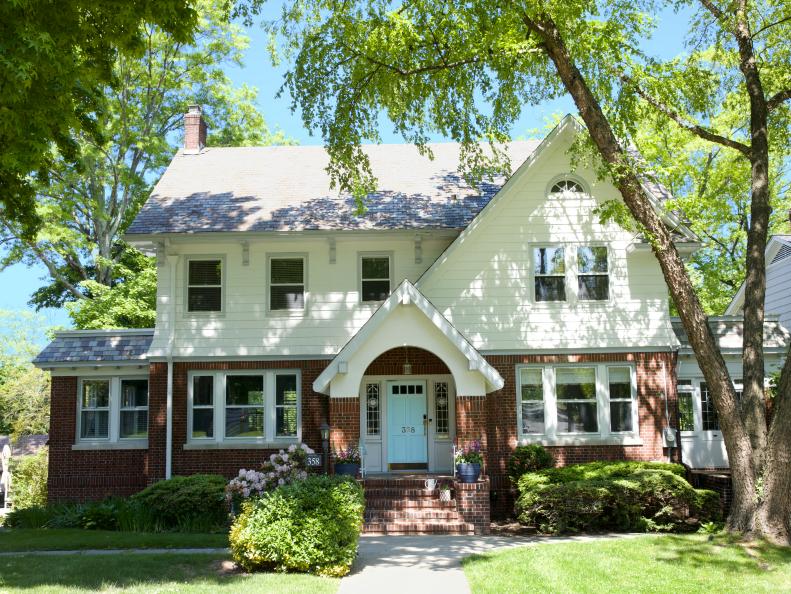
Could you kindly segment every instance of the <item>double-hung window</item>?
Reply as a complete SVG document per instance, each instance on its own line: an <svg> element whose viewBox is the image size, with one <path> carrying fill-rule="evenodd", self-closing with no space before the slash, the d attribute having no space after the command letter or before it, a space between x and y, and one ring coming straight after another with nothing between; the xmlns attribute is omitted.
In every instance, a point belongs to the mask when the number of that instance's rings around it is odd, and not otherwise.
<svg viewBox="0 0 791 594"><path fill-rule="evenodd" d="M271 443L283 439L300 439L300 374L296 371L279 370L215 372L195 371L190 374L188 406L189 443L193 444L228 443Z"/></svg>
<svg viewBox="0 0 791 594"><path fill-rule="evenodd" d="M694 393L694 388L691 379L680 379L677 383L678 404L679 414L679 427L680 431L695 431L694 420L694 407L693 403Z"/></svg>
<svg viewBox="0 0 791 594"><path fill-rule="evenodd" d="M554 302L566 300L565 272L565 252L564 247L538 247L533 249L533 259L535 300L539 302Z"/></svg>
<svg viewBox="0 0 791 594"><path fill-rule="evenodd" d="M617 443L632 443L638 439L636 376L632 365L628 363L610 365L603 363L575 364L558 364L526 365L517 367L517 414L519 435L522 440L561 444L567 441L571 443L607 439Z"/></svg>
<svg viewBox="0 0 791 594"><path fill-rule="evenodd" d="M701 381L700 386L702 431L719 431L720 429L719 422L716 410L714 406L713 399L706 383Z"/></svg>
<svg viewBox="0 0 791 594"><path fill-rule="evenodd" d="M379 302L387 299L391 291L391 259L389 255L364 255L360 257L360 273L361 285L360 289L361 301L366 302Z"/></svg>
<svg viewBox="0 0 791 594"><path fill-rule="evenodd" d="M577 250L577 264L578 300L609 300L609 279L607 247L603 246L579 246Z"/></svg>
<svg viewBox="0 0 791 594"><path fill-rule="evenodd" d="M305 256L282 257L278 256L269 258L269 310L274 311L302 311L305 306L305 276L306 260Z"/></svg>
<svg viewBox="0 0 791 594"><path fill-rule="evenodd" d="M187 312L221 312L223 308L223 267L221 259L189 259L187 269L188 280L187 291Z"/></svg>
<svg viewBox="0 0 791 594"><path fill-rule="evenodd" d="M77 443L92 444L100 447L103 443L108 447L138 447L144 444L148 436L148 379L141 377L106 377L104 378L81 378L78 383Z"/></svg>

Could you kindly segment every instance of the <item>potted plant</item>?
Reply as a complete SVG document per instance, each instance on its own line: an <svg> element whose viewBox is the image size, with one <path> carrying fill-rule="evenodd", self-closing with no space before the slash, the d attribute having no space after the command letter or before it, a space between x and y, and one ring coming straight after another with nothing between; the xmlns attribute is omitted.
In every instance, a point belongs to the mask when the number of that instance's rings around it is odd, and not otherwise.
<svg viewBox="0 0 791 594"><path fill-rule="evenodd" d="M334 456L335 462L334 466L336 475L347 475L356 477L360 469L361 462L360 453L358 447L351 445L346 448L335 451Z"/></svg>
<svg viewBox="0 0 791 594"><path fill-rule="evenodd" d="M468 443L464 446L456 450L455 460L456 464L457 475L460 481L464 483L473 483L477 481L480 475L483 456L481 449L481 445L478 440L474 440Z"/></svg>
<svg viewBox="0 0 791 594"><path fill-rule="evenodd" d="M440 497L440 501L447 502L451 502L451 489L448 484L444 484L440 486L440 491L439 493Z"/></svg>

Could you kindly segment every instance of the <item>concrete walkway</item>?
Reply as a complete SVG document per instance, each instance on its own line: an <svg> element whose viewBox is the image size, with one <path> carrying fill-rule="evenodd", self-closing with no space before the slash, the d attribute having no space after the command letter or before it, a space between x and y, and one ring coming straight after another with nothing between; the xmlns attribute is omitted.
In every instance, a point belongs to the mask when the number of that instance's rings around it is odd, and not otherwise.
<svg viewBox="0 0 791 594"><path fill-rule="evenodd" d="M603 535L599 536L558 537L465 536L362 536L360 540L359 553L350 574L342 579L339 594L411 594L438 593L461 594L471 592L461 566L461 558L498 549L544 543L570 542L624 537L629 535Z"/></svg>

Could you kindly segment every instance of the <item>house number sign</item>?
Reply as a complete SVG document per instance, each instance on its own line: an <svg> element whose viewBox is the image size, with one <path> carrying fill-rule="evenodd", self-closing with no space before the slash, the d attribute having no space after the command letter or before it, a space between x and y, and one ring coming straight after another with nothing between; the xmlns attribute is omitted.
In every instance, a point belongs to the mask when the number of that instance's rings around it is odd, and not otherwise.
<svg viewBox="0 0 791 594"><path fill-rule="evenodd" d="M322 467L322 454L307 454L306 459L306 467Z"/></svg>
<svg viewBox="0 0 791 594"><path fill-rule="evenodd" d="M413 426L402 426L402 433L415 433L415 427Z"/></svg>

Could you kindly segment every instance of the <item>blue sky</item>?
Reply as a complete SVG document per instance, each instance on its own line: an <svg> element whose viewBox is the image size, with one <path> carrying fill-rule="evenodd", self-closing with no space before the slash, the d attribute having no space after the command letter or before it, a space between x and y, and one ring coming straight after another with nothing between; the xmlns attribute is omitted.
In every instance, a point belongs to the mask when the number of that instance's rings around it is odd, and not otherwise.
<svg viewBox="0 0 791 594"><path fill-rule="evenodd" d="M247 54L246 65L242 68L234 66L228 68L229 75L236 84L246 83L259 89L259 100L260 108L271 128L278 127L301 144L320 144L322 139L311 136L303 126L299 114L291 113L289 96L275 97L281 83L285 67L273 67L266 52L265 37L261 29L255 26L246 30L251 40ZM43 266L28 267L19 264L0 272L0 309L13 310L29 309L27 302L32 292L43 284L42 279L47 277ZM683 51L683 37L688 28L689 12L675 13L669 9L660 14L659 28L651 39L646 39L643 48L647 53L659 57L671 57ZM511 131L514 137L525 136L532 130L543 129L553 114L576 112L570 99L562 99L526 109ZM69 326L69 318L64 310L47 310L42 312L43 322L51 326ZM383 119L381 132L384 142L401 142ZM271 3L268 14L277 9L276 3Z"/></svg>

